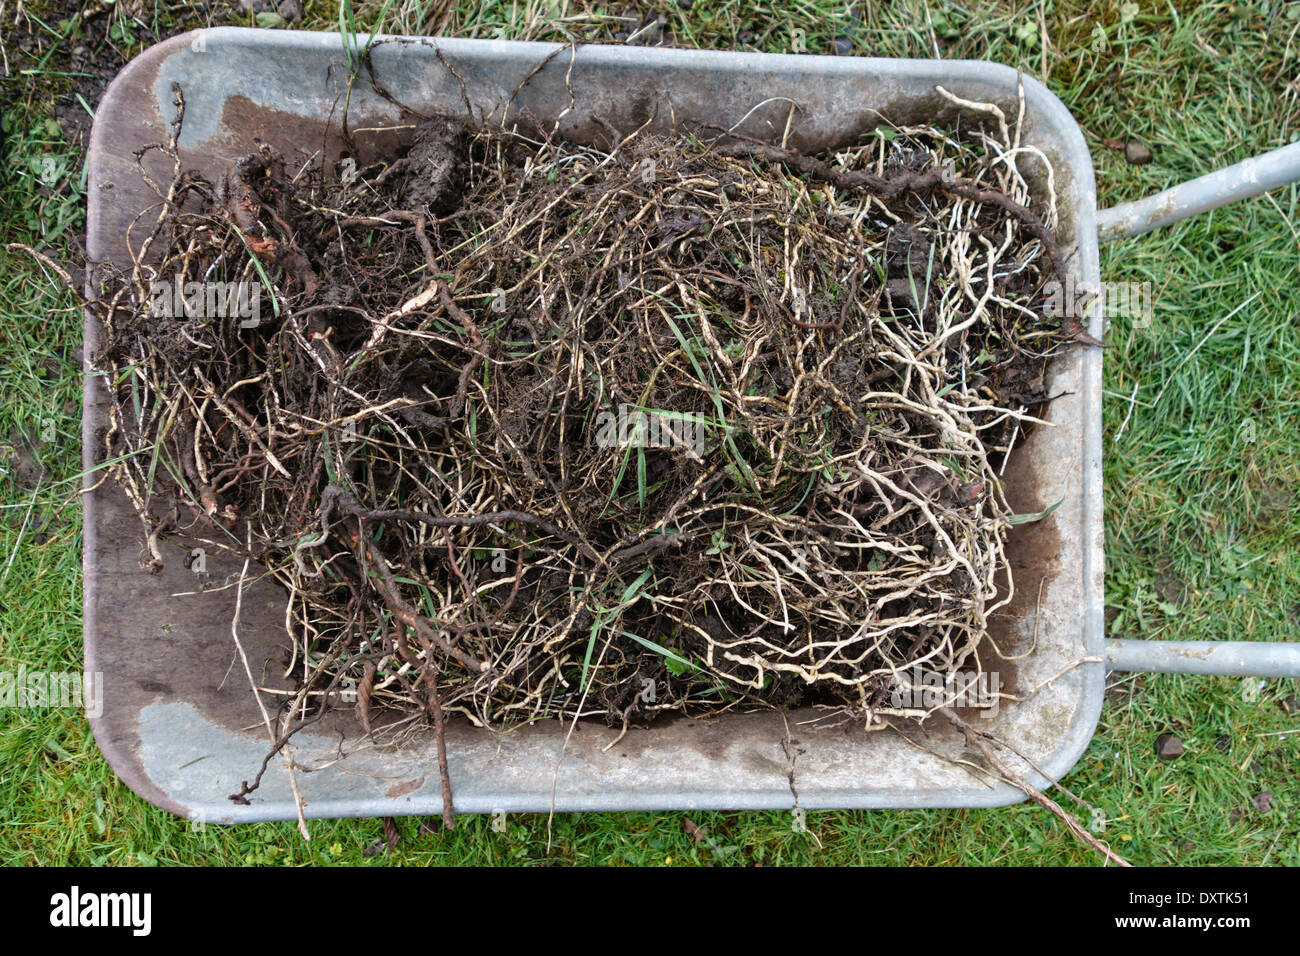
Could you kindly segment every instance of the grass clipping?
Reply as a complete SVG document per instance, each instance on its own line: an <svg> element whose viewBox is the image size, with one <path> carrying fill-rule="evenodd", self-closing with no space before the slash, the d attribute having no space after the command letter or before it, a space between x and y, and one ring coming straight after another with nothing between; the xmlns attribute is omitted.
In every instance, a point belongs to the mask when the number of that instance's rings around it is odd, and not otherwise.
<svg viewBox="0 0 1300 956"><path fill-rule="evenodd" d="M877 130L852 147L820 159L732 136L709 142L640 131L603 149L439 119L423 124L405 157L366 168L291 168L269 152L245 158L215 184L176 167L146 239L132 246L137 266L106 303L97 367L115 384L103 454L145 523L148 560L158 566L162 536L178 531L258 562L286 588L295 692L282 707L297 722L309 720L350 689L366 730L381 713L431 713L440 734L447 715L498 728L549 718L598 717L623 728L667 711L697 716L802 703L839 706L876 728L887 716L925 713L894 702L919 668L942 675L976 671L989 619L1013 593L1004 547L1012 523L998 469L1043 395L1047 358L1086 335L1044 312L1044 284L1063 277L1049 165L977 114L961 135L929 127ZM234 319L204 292L223 283L260 283L259 317ZM1046 187L1035 201L1018 164L1029 158Z"/></svg>

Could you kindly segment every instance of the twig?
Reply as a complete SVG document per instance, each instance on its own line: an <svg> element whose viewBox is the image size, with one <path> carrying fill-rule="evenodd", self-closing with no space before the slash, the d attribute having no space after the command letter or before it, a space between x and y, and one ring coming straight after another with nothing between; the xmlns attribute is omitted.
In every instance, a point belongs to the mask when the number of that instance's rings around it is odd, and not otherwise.
<svg viewBox="0 0 1300 956"><path fill-rule="evenodd" d="M973 743L991 766L1007 781L1022 791L1031 799L1063 821L1069 830L1079 841L1100 853L1108 860L1122 867L1131 867L1131 864L1116 854L1104 843L1088 832L1074 816L1019 775L997 756L985 741L985 735L973 727L949 707L940 707L939 712L964 733L968 742Z"/></svg>
<svg viewBox="0 0 1300 956"><path fill-rule="evenodd" d="M274 748L279 750L285 761L295 804L299 832L304 841L310 841L310 835L305 821L304 804L298 785L294 763L291 755L278 738L268 712L262 699L246 653L239 636L238 629L242 606L243 584L246 579L251 561L251 557L246 557L240 574L240 582L236 589L235 609L231 625L231 634L255 700L261 713L264 725ZM245 793L249 784L244 781ZM251 528L250 530L250 553L251 551Z"/></svg>

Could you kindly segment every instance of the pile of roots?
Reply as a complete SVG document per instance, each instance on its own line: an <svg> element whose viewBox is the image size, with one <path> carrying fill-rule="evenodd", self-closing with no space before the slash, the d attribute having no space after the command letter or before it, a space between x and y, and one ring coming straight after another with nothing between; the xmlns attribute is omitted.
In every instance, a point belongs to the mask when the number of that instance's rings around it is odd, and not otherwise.
<svg viewBox="0 0 1300 956"><path fill-rule="evenodd" d="M644 129L597 148L439 117L420 126L406 155L369 167L291 168L270 151L244 158L216 184L185 171L173 143L174 181L158 184L161 211L131 238L135 268L103 302L98 368L113 385L112 421L101 451L145 523L146 561L162 562L161 537L180 531L254 560L285 585L296 694L283 711L305 720L350 688L366 728L381 710L463 716L476 725L514 726L544 718L597 717L623 728L666 711L694 715L799 704L836 705L874 725L899 709L891 695L917 666L941 674L976 670L989 617L1012 596L1004 547L1012 516L998 471L1042 399L1045 362L1082 334L1043 313L1044 285L1062 276L1050 166L977 109L967 129L881 128L842 152L817 158L736 137L665 137Z"/></svg>

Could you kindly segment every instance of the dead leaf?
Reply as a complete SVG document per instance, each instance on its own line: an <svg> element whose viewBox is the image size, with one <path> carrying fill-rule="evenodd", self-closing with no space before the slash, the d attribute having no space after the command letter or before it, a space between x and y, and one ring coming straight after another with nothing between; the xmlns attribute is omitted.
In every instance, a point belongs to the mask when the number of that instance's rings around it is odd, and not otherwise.
<svg viewBox="0 0 1300 956"><path fill-rule="evenodd" d="M683 828L696 844L704 842L708 836L707 828L701 827L688 818L684 818L682 822Z"/></svg>

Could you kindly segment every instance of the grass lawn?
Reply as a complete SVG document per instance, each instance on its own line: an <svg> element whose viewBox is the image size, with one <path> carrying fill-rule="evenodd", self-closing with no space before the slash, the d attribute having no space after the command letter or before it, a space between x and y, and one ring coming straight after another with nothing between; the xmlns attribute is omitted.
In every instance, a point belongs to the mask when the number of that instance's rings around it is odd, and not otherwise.
<svg viewBox="0 0 1300 956"><path fill-rule="evenodd" d="M1109 637L1294 641L1300 622L1300 193L1294 185L1141 238L1102 246L1103 280L1152 283L1156 292L1150 327L1115 318L1105 359L1105 508ZM1231 3L1056 0L863 3L793 0L748 5L734 0L596 4L578 0L460 3L397 0L357 4L357 22L392 32L505 38L622 40L648 23L678 46L910 57L981 58L1017 66L1047 82L1079 119L1093 151L1101 205L1130 200L1291 141L1300 135L1300 2L1241 0ZM402 840L392 853L375 852L380 820L314 822L306 844L291 823L199 828L152 807L130 792L103 762L79 711L0 708L0 864L483 864L545 862L632 864L1098 864L1047 812L1029 803L1002 810L809 812L807 833L793 833L789 813L690 813L712 839L694 841L678 813L558 814L549 839L545 815L512 817L501 834L483 817L461 817L454 833L418 831L420 819L398 819ZM1107 815L1104 837L1134 864L1300 864L1300 682L1113 674L1100 727L1065 786ZM78 671L81 666L79 371L80 312L40 265L0 247L0 670ZM63 263L78 264L84 205L84 130L106 74L156 39L205 22L199 12L150 0L32 0L0 0L5 63L0 226L6 241L32 243ZM210 4L212 23L284 25L277 13L248 14L231 2ZM337 31L340 11L331 3L308 0L300 27ZM1187 750L1177 761L1157 761L1152 743L1165 730L1179 733ZM1133 136L1154 149L1154 162L1134 167L1112 144Z"/></svg>

